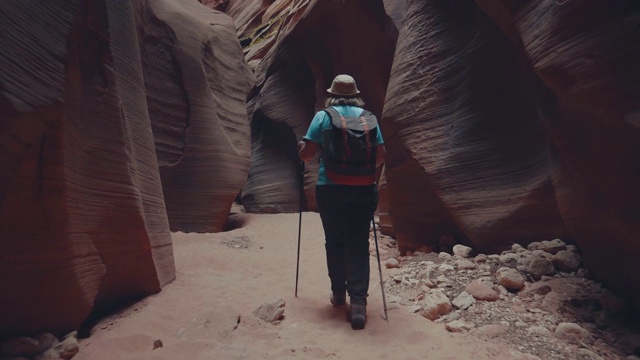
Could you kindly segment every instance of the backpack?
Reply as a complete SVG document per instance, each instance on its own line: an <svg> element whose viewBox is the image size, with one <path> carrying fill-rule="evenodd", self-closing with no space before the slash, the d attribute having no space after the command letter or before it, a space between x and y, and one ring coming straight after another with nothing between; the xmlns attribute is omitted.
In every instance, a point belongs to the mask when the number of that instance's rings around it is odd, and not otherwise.
<svg viewBox="0 0 640 360"><path fill-rule="evenodd" d="M321 147L325 170L329 179L336 184L351 185L368 185L375 183L376 165L376 137L379 130L377 119L371 112L364 110L359 117L342 116L336 109L330 107L325 109L331 120L331 127L322 131Z"/></svg>

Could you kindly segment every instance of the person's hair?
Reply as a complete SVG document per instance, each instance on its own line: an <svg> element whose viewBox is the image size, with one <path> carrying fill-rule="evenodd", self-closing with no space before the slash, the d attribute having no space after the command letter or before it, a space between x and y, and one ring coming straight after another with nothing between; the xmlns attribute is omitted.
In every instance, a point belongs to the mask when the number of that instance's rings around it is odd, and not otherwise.
<svg viewBox="0 0 640 360"><path fill-rule="evenodd" d="M345 97L335 96L331 96L329 97L328 97L325 103L326 108L327 107L337 105L344 105L351 106L364 107L365 103L361 98L357 97Z"/></svg>

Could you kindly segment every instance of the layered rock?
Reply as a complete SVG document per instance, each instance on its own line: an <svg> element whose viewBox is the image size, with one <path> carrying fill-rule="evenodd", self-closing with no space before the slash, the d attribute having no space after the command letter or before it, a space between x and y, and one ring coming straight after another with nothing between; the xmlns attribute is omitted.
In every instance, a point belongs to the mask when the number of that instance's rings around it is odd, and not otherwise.
<svg viewBox="0 0 640 360"><path fill-rule="evenodd" d="M386 175L391 221L402 250L424 247L438 251L444 234L483 251L497 251L511 241L524 244L539 239L563 236L578 242L585 252L585 260L596 274L618 291L639 300L639 276L626 283L616 273L638 274L640 224L636 205L640 199L638 155L640 145L638 116L640 105L638 76L640 71L634 61L640 54L639 33L640 11L633 1L550 2L524 1L512 4L489 0L451 2L408 0L406 5L385 105L384 117L388 153Z"/></svg>
<svg viewBox="0 0 640 360"><path fill-rule="evenodd" d="M640 151L640 69L637 65L640 54L640 8L635 1L605 2L601 1L567 2L562 3L526 1L516 6L507 6L503 2L478 0L478 4L508 34L519 41L531 66L544 85L538 87L537 96L540 113L549 139L551 179L556 195L559 212L568 231L585 252L585 260L595 274L618 292L634 299L640 305L640 277L623 278L619 274L640 274L640 268L637 259L640 255L640 215L638 204L640 200L640 168L638 157Z"/></svg>
<svg viewBox="0 0 640 360"><path fill-rule="evenodd" d="M468 242L483 250L494 250L508 241L525 242L561 234L563 229L556 205L549 171L548 148L542 125L539 120L530 78L518 50L491 20L470 2L430 2L408 1L385 105L385 120L389 126L387 147L389 152L386 171L392 220L401 248L414 248L424 244L438 251L442 235L453 234L462 242Z"/></svg>
<svg viewBox="0 0 640 360"><path fill-rule="evenodd" d="M79 327L89 314L156 291L175 278L175 271L167 208L181 225L180 211L192 211L197 219L185 224L202 223L206 229L220 229L248 171L249 157L248 124L243 101L251 81L230 19L191 0L115 2L78 0L60 3L31 1L0 5L0 32L8 36L2 38L0 61L0 199L0 230L3 235L0 275L0 336L48 330L60 334ZM174 192L191 199L190 208L182 207ZM179 186L200 188L187 191ZM203 210L205 200L211 209Z"/></svg>
<svg viewBox="0 0 640 360"><path fill-rule="evenodd" d="M242 203L248 211L298 211L302 167L297 156L296 142L304 135L315 112L323 108L327 89L335 75L346 72L355 78L369 109L380 116L397 35L392 21L385 13L382 1L354 1L344 2L322 1L276 1L266 7L262 1L232 0L226 9L236 22L247 60L254 69L257 77L257 88L249 105L252 116L252 164L249 179L242 193ZM314 186L317 175L317 163L310 163L304 170L305 208L315 209Z"/></svg>
<svg viewBox="0 0 640 360"><path fill-rule="evenodd" d="M231 205L245 184L250 164L250 130L246 107L246 97L253 84L254 78L244 60L235 32L233 21L227 15L207 9L194 1L184 0L150 1L140 26L142 34L140 40L147 98L160 168L167 210L172 231L219 232L225 227Z"/></svg>

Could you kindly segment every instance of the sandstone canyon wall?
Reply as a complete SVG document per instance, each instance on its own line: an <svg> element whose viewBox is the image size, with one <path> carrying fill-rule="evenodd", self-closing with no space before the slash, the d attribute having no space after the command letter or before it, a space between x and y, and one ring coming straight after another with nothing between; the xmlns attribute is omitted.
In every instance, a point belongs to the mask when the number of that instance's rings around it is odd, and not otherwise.
<svg viewBox="0 0 640 360"><path fill-rule="evenodd" d="M640 111L640 11L637 1L530 1L508 2L485 0L455 2L407 0L384 109L383 122L389 155L385 173L390 220L401 249L445 250L454 242L466 243L481 251L499 251L511 242L524 243L560 237L576 242L585 252L585 261L601 281L640 304L640 276L631 275L640 273L637 259L640 254L640 186L640 134L638 118Z"/></svg>
<svg viewBox="0 0 640 360"><path fill-rule="evenodd" d="M289 212L298 211L302 167L297 156L297 142L304 135L315 112L323 108L327 89L335 74L350 73L357 81L368 107L380 117L398 33L391 19L386 14L382 1L359 0L346 2L297 0L267 2L246 0L230 0L226 11L234 18L247 61L255 70L257 84L248 105L251 116L252 138L252 158L250 175L242 193L241 201L248 212ZM316 209L314 191L317 174L317 162L308 163L304 171L305 209Z"/></svg>
<svg viewBox="0 0 640 360"><path fill-rule="evenodd" d="M169 227L219 229L228 215L228 210L247 177L249 161L249 127L244 106L246 93L253 80L244 61L231 19L190 0L160 1L76 1L57 2L28 1L0 3L0 33L7 35L0 40L0 158L0 241L3 249L0 259L0 336L50 331L61 334L79 327L90 313L157 291L176 277ZM183 201L191 196L193 207L184 207ZM180 213L193 211L190 217Z"/></svg>
<svg viewBox="0 0 640 360"><path fill-rule="evenodd" d="M248 106L252 119L252 166L249 179L242 192L242 202L250 212L296 211L299 170L294 141L302 136L314 111L321 109L324 90L335 73L351 73L356 77L375 113L383 109L382 126L389 158L380 182L381 202L378 210L382 231L397 237L400 250L449 251L455 243L464 243L481 252L498 252L511 244L560 238L577 243L585 252L585 260L599 278L619 292L638 299L640 276L625 285L622 274L639 272L634 259L640 254L638 201L640 197L639 135L640 77L639 7L638 2L593 0L583 2L470 0L411 0L362 3L358 1L230 0L224 8L234 18L247 61L257 74L257 86ZM318 167L310 163L304 177L307 209L314 210L313 185ZM395 48L392 71L386 78L388 51Z"/></svg>

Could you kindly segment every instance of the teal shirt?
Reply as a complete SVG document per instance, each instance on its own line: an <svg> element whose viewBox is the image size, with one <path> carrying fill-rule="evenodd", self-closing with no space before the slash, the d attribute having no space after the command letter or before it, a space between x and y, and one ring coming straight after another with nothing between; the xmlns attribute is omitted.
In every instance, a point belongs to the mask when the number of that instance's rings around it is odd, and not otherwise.
<svg viewBox="0 0 640 360"><path fill-rule="evenodd" d="M322 110L316 113L305 136L303 138L318 144L321 144L322 131L331 127L331 120L329 116L326 112ZM332 107L337 110L342 116L360 116L364 110L362 108L354 106L349 106L337 105ZM317 185L334 185L335 183L328 179L324 166L324 163L321 157L319 168ZM376 146L384 144L383 138L380 129L378 129L374 145Z"/></svg>

